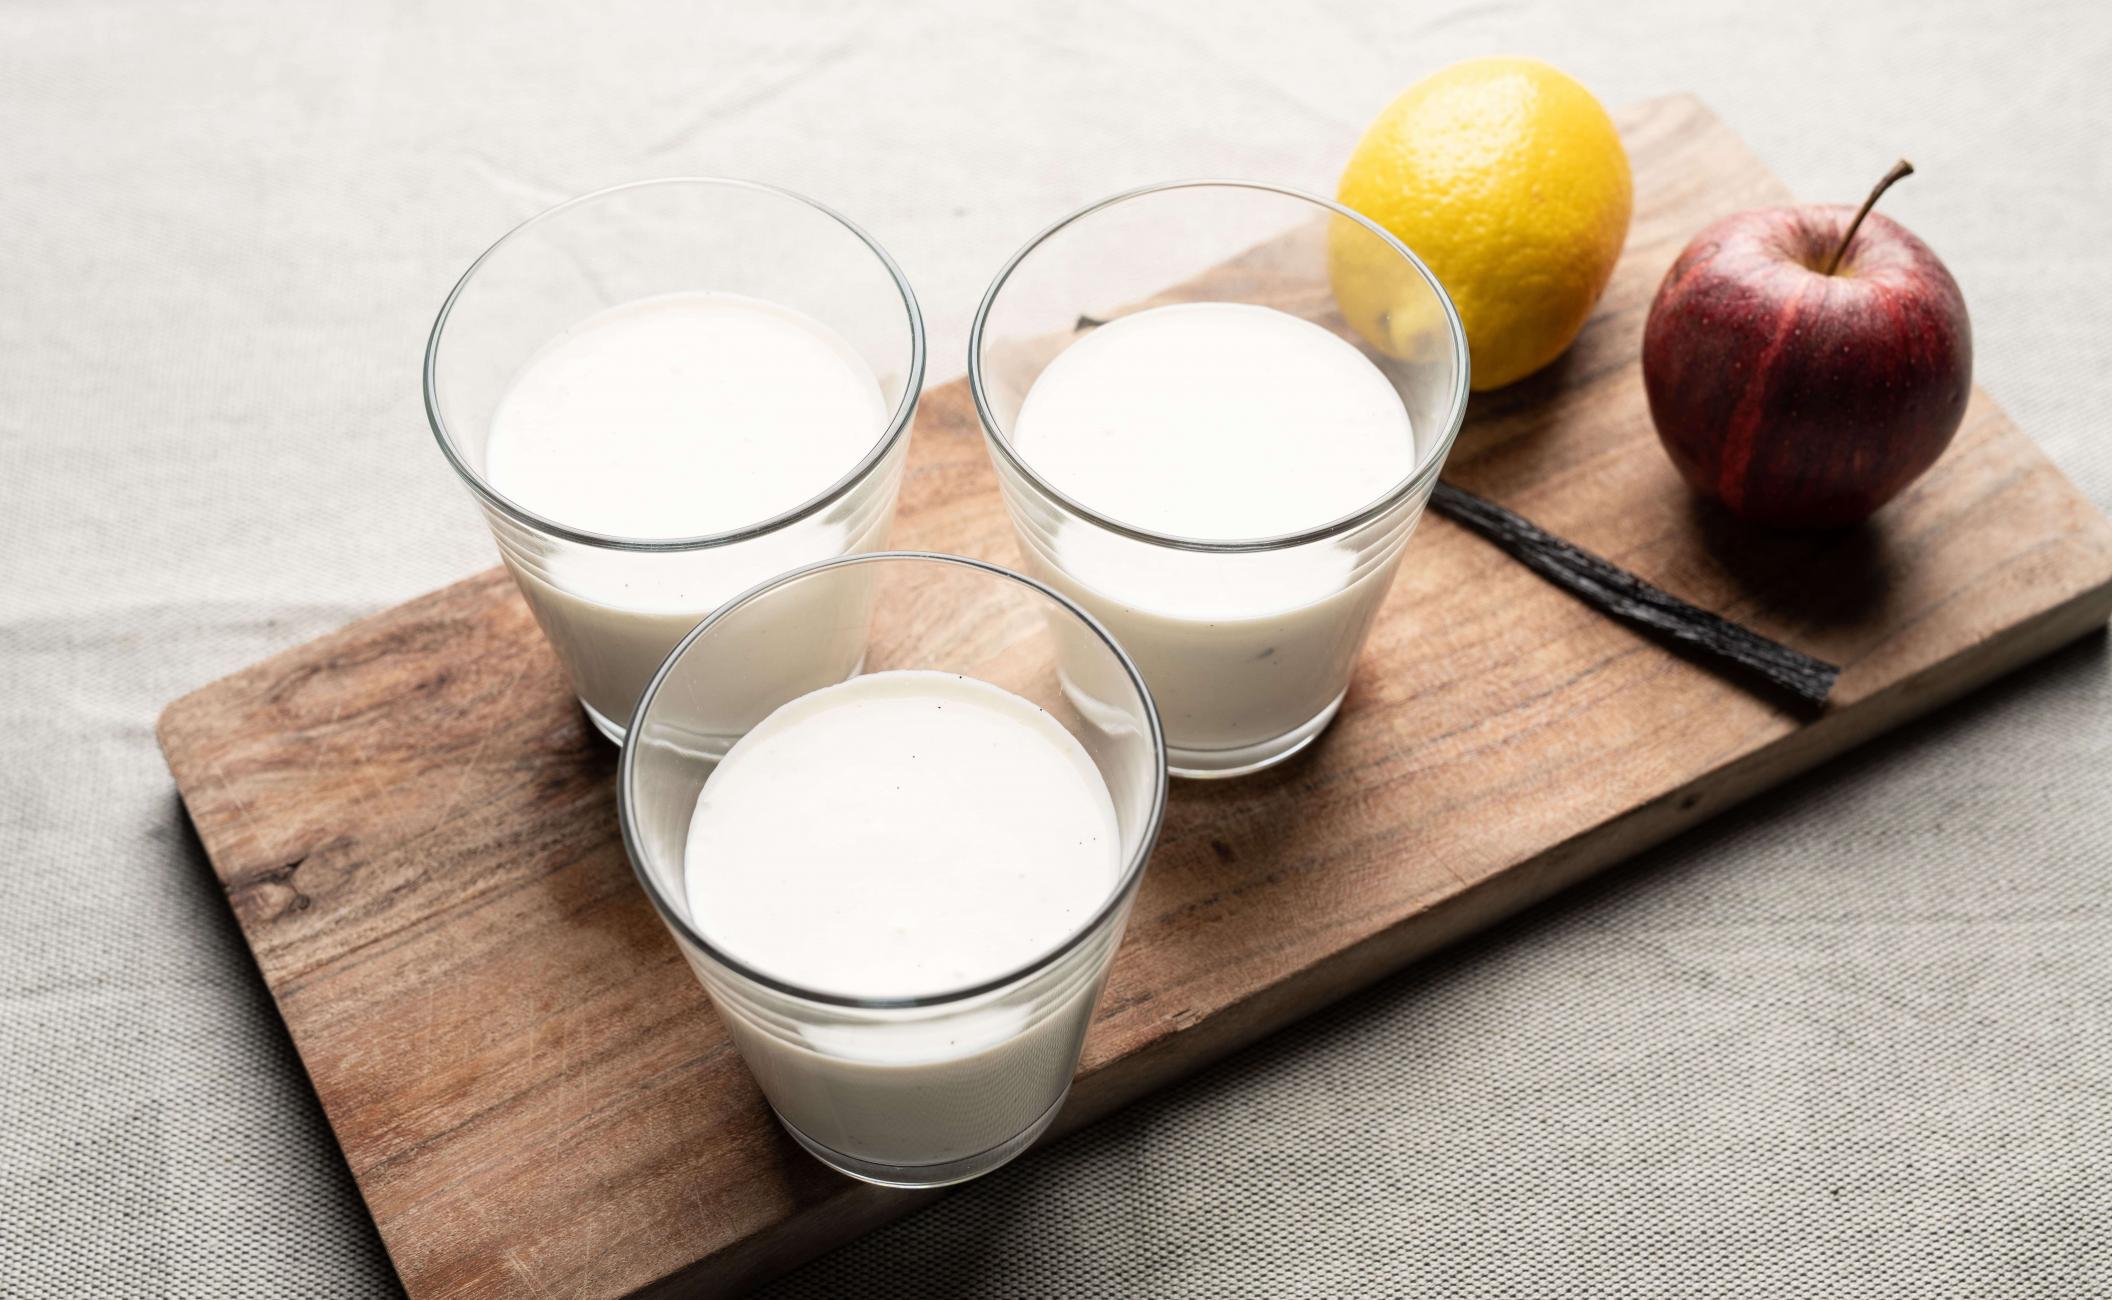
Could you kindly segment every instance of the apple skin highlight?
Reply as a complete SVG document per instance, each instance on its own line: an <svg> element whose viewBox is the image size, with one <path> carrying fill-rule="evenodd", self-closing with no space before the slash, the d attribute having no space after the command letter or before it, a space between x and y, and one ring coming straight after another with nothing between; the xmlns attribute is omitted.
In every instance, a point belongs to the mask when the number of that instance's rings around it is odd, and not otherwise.
<svg viewBox="0 0 2112 1300"><path fill-rule="evenodd" d="M1869 212L1831 275L1824 272L1856 210L1844 204L1747 210L1718 220L1693 239L1668 271L1650 308L1643 341L1644 380L1653 422L1673 462L1691 486L1744 519L1780 527L1836 528L1861 521L1894 497L1939 459L1962 421L1971 386L1971 331L1962 293L1941 260L1916 235L1882 215Z"/></svg>

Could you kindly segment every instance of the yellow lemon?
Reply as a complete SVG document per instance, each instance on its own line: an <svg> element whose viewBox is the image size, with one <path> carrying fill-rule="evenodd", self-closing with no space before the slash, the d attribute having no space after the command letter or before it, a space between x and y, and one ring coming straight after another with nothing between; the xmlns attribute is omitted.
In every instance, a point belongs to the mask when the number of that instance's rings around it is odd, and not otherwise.
<svg viewBox="0 0 2112 1300"><path fill-rule="evenodd" d="M1493 56L1454 64L1411 86L1378 116L1353 152L1339 187L1339 201L1385 227L1422 257L1445 287L1462 318L1470 349L1473 389L1486 390L1512 383L1547 365L1574 340L1607 283L1625 238L1631 214L1632 188L1629 161L1611 119L1591 92L1544 61ZM1376 346L1397 356L1421 351L1430 322L1415 320L1397 274L1382 266L1379 242L1347 221L1337 221L1329 249L1335 296L1351 324Z"/></svg>

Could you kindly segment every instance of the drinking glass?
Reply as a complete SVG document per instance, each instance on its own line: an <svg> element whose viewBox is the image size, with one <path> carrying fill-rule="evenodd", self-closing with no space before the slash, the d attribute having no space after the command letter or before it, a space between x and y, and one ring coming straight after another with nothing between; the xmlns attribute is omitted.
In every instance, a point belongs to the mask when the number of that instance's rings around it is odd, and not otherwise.
<svg viewBox="0 0 2112 1300"><path fill-rule="evenodd" d="M1138 664L1160 709L1175 776L1230 777L1274 765L1311 743L1339 711L1359 654L1465 415L1469 374L1467 344L1457 313L1437 280L1408 247L1365 217L1322 198L1263 183L1196 181L1157 185L1115 196L1063 219L1032 239L995 277L972 323L969 364L972 393L1027 570L1093 612ZM1359 348L1389 380L1410 419L1418 460L1405 479L1372 482L1369 502L1341 519L1314 519L1294 533L1232 540L1181 537L1120 520L1050 484L1010 436L1034 381L1058 354L1091 330L1133 312L1185 301L1268 306L1317 323ZM1303 430L1284 428L1282 463L1295 474Z"/></svg>
<svg viewBox="0 0 2112 1300"><path fill-rule="evenodd" d="M641 690L675 643L717 604L768 576L818 559L879 548L890 525L924 366L923 322L910 286L886 252L856 225L810 199L764 184L718 178L672 178L627 184L572 199L524 222L480 255L453 289L434 324L424 363L424 403L439 446L483 509L501 554L597 729L620 744ZM494 410L524 363L559 333L602 310L639 299L688 290L735 294L795 309L833 330L872 368L890 414L862 457L813 497L789 509L730 530L684 538L639 538L588 531L528 509L496 488L484 473Z"/></svg>
<svg viewBox="0 0 2112 1300"><path fill-rule="evenodd" d="M1165 750L1150 695L1129 659L1085 611L1038 582L982 561L925 553L883 552L824 561L768 581L718 609L683 640L645 689L617 774L621 827L634 870L785 1129L816 1158L855 1178L895 1186L937 1186L978 1176L1012 1159L1049 1125L1068 1091L1085 1033L1159 828L1167 786ZM916 997L861 996L806 988L755 969L712 941L710 917L693 915L686 890L685 850L699 791L735 740L784 703L837 680L812 657L785 656L782 646L821 643L860 651L864 671L937 670L981 679L1043 707L1084 746L1111 796L1120 834L1120 875L1098 911L1051 950L1021 953L1015 970L970 987Z"/></svg>

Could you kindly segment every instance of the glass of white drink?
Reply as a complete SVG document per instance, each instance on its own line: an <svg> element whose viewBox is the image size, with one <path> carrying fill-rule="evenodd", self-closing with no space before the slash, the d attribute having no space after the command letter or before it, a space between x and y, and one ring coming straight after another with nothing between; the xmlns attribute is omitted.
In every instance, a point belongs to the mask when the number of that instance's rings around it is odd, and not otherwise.
<svg viewBox="0 0 2112 1300"><path fill-rule="evenodd" d="M1165 184L1120 195L1064 219L1031 241L998 274L975 316L970 345L971 387L1027 569L1093 612L1140 667L1161 712L1175 776L1234 776L1278 763L1313 741L1340 709L1359 653L1466 412L1469 358L1459 318L1438 282L1409 249L1371 221L1325 200L1264 184L1211 181Z"/></svg>
<svg viewBox="0 0 2112 1300"><path fill-rule="evenodd" d="M774 579L720 608L683 641L647 688L623 751L618 780L621 827L637 874L782 1124L818 1159L854 1177L895 1186L936 1186L977 1176L1010 1160L1049 1125L1068 1090L1088 1024L1161 821L1168 776L1158 720L1141 677L1104 631L1072 603L1032 580L977 560L885 551L830 560ZM783 655L783 646L854 641L866 648L862 674L844 680Z"/></svg>
<svg viewBox="0 0 2112 1300"><path fill-rule="evenodd" d="M597 728L620 742L642 688L677 640L713 607L764 578L811 561L881 546L890 523L925 360L922 320L910 288L889 256L861 230L830 210L784 190L742 181L681 178L634 183L577 198L532 218L495 243L466 272L439 313L424 360L427 413L440 446L482 506L506 563ZM803 647L847 676L861 648L848 643Z"/></svg>

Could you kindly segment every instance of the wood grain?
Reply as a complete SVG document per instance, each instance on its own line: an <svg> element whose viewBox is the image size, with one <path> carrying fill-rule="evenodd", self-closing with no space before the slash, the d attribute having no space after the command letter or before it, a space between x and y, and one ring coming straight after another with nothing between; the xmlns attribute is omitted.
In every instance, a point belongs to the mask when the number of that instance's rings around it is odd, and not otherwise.
<svg viewBox="0 0 2112 1300"><path fill-rule="evenodd" d="M1599 311L1565 360L1521 386L1477 401L1447 474L1679 594L1847 667L1830 712L1805 723L1589 611L1442 519L1425 519L1339 720L1307 756L1257 779L1179 787L1058 1131L1083 1123L1412 960L2103 624L2112 605L2112 529L1982 393L1949 455L1867 529L1828 537L1778 537L1744 529L1693 503L1653 440L1635 362L1643 315L1657 280L1687 236L1716 215L1788 195L1696 100L1673 97L1621 113L1638 185L1628 252ZM616 837L611 751L589 730L511 584L495 570L349 627L177 701L159 724L169 765L403 1279L416 1298L737 1289L920 1203L830 1175L783 1137L633 880ZM896 543L1011 560L1015 555L967 395L959 382L929 392L919 419Z"/></svg>

